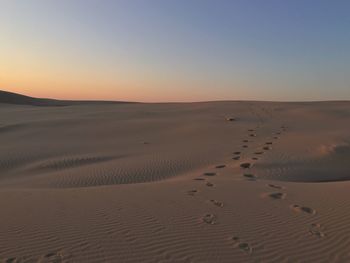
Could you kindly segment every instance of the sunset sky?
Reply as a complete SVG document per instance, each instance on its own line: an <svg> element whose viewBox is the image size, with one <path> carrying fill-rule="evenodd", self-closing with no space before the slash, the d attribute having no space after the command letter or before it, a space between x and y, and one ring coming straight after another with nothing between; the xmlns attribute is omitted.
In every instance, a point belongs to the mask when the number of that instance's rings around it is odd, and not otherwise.
<svg viewBox="0 0 350 263"><path fill-rule="evenodd" d="M0 0L0 89L40 97L51 97L65 99L97 99L143 101L189 101L212 100L319 100L350 99L350 1L330 0L226 0L79 0Z"/></svg>

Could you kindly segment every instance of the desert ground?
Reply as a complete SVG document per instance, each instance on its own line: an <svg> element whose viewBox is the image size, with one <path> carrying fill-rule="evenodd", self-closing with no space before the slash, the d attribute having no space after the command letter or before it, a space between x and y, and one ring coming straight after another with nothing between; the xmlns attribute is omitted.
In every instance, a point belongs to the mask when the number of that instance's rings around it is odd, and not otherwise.
<svg viewBox="0 0 350 263"><path fill-rule="evenodd" d="M38 105L24 102L17 106L16 99L6 103L0 103L0 262L258 262L350 262L350 102L270 102L236 101L185 103L71 103Z"/></svg>

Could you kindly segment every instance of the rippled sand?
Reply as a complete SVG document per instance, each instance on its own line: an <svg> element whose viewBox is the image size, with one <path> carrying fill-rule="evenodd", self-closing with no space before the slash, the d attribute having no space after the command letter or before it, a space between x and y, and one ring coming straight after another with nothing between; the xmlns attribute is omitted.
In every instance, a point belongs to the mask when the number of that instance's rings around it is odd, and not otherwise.
<svg viewBox="0 0 350 263"><path fill-rule="evenodd" d="M27 105L0 104L0 262L350 262L350 197L350 102L279 103L267 102L206 102L202 103L144 104L81 104L39 107Z"/></svg>

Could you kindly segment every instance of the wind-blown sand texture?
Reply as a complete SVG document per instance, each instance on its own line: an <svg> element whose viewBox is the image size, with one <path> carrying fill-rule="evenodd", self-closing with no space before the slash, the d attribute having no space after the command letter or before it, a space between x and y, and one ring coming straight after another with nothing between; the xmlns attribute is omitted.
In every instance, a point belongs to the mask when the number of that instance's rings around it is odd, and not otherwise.
<svg viewBox="0 0 350 263"><path fill-rule="evenodd" d="M0 103L0 262L269 262L350 262L350 115L350 102L283 103L263 102L205 102L180 104L91 104L44 107Z"/></svg>

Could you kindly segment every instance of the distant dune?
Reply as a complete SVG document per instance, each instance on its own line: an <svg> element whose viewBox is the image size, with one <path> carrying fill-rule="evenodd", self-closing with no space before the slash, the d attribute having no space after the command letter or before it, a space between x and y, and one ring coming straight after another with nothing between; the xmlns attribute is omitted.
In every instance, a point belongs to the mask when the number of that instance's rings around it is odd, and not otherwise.
<svg viewBox="0 0 350 263"><path fill-rule="evenodd" d="M90 101L68 100L61 100L42 98L36 98L24 95L6 91L0 90L0 103L13 104L21 105L44 106L64 106L84 104L109 104L126 103L130 103L132 102L114 101L93 101L95 100Z"/></svg>

